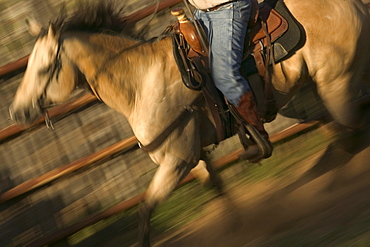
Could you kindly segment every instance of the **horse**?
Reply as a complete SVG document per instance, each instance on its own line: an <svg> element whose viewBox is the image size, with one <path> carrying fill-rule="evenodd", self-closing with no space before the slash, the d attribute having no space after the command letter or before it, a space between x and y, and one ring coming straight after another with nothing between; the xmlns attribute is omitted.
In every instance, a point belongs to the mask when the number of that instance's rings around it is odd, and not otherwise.
<svg viewBox="0 0 370 247"><path fill-rule="evenodd" d="M186 175L201 162L206 162L206 168L216 188L222 193L222 183L208 161L202 148L217 141L214 121L199 92L188 89L183 84L180 73L174 58L171 38L166 36L146 41L133 37L130 33L122 34L116 31L129 28L111 4L99 4L94 7L81 7L71 15L61 13L57 20L45 28L32 19L28 23L29 30L37 39L29 59L27 68L9 109L11 118L20 124L31 123L44 114L46 106L67 101L76 89L86 88L94 93L103 102L126 117L135 135L143 147L153 146L146 150L153 161L159 166L146 192L145 199L139 208L139 246L150 246L149 236L151 215L158 204L164 201ZM362 122L359 108L355 102L363 73L369 64L370 25L369 12L359 0L338 1L334 0L284 0L286 5L292 14L305 30L306 40L302 47L286 59L276 64L271 68L271 78L278 108L284 106L308 79L314 82L325 105L337 123L348 128L359 128Z"/></svg>

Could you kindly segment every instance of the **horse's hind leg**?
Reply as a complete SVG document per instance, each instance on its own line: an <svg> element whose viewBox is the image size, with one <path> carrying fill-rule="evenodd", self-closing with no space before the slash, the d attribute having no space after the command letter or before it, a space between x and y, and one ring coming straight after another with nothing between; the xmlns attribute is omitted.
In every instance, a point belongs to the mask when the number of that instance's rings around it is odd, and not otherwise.
<svg viewBox="0 0 370 247"><path fill-rule="evenodd" d="M201 154L201 159L205 164L206 170L208 171L209 175L209 180L213 188L215 188L219 195L223 195L224 193L224 187L223 182L219 175L212 165L210 160L203 150Z"/></svg>
<svg viewBox="0 0 370 247"><path fill-rule="evenodd" d="M224 194L224 190L223 183L221 179L216 171L212 166L209 161L209 160L206 156L205 158L201 158L197 166L192 169L190 173L195 177L200 180L202 184L207 185L211 184L210 185L217 191L219 195L223 195Z"/></svg>
<svg viewBox="0 0 370 247"><path fill-rule="evenodd" d="M359 92L359 88L355 86L356 82L346 77L341 77L324 86L318 87L318 91L326 107L336 123L332 128L336 134L336 142L340 147L349 152L355 151L362 146L364 141L363 137L366 130L366 122L364 116L361 112L360 105L356 99Z"/></svg>
<svg viewBox="0 0 370 247"><path fill-rule="evenodd" d="M334 81L322 85L318 85L318 91L322 99L325 106L330 113L333 118L335 122L348 129L355 130L361 128L364 124L364 120L360 112L360 107L356 99L359 92L359 88L354 80L349 76L343 76L338 78Z"/></svg>
<svg viewBox="0 0 370 247"><path fill-rule="evenodd" d="M190 163L173 156L166 154L165 159L161 163L152 180L146 193L145 199L140 206L138 211L139 215L139 247L150 246L149 238L150 226L150 222L151 216L153 212L157 205L163 201L169 196L171 192L175 190L179 183L185 176L189 174L190 170L197 164L195 163Z"/></svg>

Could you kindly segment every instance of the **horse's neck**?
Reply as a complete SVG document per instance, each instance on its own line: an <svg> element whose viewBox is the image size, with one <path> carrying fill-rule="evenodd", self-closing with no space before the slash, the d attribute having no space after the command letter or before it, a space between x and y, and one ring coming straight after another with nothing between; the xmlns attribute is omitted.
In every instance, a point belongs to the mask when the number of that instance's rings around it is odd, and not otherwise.
<svg viewBox="0 0 370 247"><path fill-rule="evenodd" d="M77 66L84 75L90 86L97 95L102 101L112 108L125 115L130 122L134 124L144 118L150 118L151 113L147 113L148 109L155 109L159 111L171 104L178 105L180 110L183 106L183 100L189 104L194 96L189 94L182 85L181 78L172 54L171 40L167 39L154 43L147 43L139 46L135 46L137 41L128 40L118 37L100 34L81 34L77 35L72 33L64 39L64 45L66 52L69 57Z"/></svg>
<svg viewBox="0 0 370 247"><path fill-rule="evenodd" d="M135 53L131 48L138 42L119 37L101 34L94 34L84 33L80 34L74 33L70 33L65 36L63 44L68 57L73 61L85 77L90 87L96 96L112 108L122 113L127 116L130 115L130 110L135 102L137 97L140 97L141 88L142 88L140 77L143 71L136 67L138 64L148 68L145 63L145 57Z"/></svg>

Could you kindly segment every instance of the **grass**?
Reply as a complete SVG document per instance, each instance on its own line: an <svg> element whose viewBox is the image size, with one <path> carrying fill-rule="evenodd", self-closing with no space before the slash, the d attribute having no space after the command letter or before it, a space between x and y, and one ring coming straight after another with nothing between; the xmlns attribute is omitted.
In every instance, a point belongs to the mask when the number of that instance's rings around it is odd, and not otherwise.
<svg viewBox="0 0 370 247"><path fill-rule="evenodd" d="M228 189L231 189L236 186L255 183L263 180L284 177L289 178L299 166L301 162L323 149L333 140L327 137L320 129L314 129L307 133L297 135L293 138L285 142L278 143L275 147L275 151L272 157L262 162L262 165L254 164L250 164L244 161L236 162L232 165L228 166L220 172ZM158 235L168 231L173 231L179 229L187 223L202 216L202 206L216 196L215 192L210 189L203 189L202 185L197 181L193 181L176 190L167 201L159 205L152 218L152 222L153 236ZM137 240L137 226L136 207L119 214L88 227L71 236L68 241L70 245L86 245L86 240L90 238L95 240L94 233L98 236L102 234L110 234L103 231L113 232L116 231L114 235L120 235L120 242L133 243ZM238 172L234 173L229 171L237 168ZM227 173L234 174L225 179ZM95 242L96 246L100 246Z"/></svg>
<svg viewBox="0 0 370 247"><path fill-rule="evenodd" d="M292 175L291 171L297 169L301 162L323 149L334 139L330 138L319 129L315 129L310 132L302 134L297 134L294 138L284 142L277 143L274 147L274 153L270 158L261 162L262 165L254 164L246 164L245 172L235 180L238 182L245 183L253 183L265 179L278 178L284 176L288 178Z"/></svg>

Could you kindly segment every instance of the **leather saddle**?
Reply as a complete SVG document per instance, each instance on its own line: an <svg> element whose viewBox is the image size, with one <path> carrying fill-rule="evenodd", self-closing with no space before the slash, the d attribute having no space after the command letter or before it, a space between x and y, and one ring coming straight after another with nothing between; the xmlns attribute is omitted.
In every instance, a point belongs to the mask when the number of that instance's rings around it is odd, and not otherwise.
<svg viewBox="0 0 370 247"><path fill-rule="evenodd" d="M283 37L285 33L289 33L290 26L297 25L284 3L280 0L276 1L275 8L263 2L258 4L256 0L252 0L252 13L248 28L248 32L246 36L244 52L244 61L252 60L254 66L248 66L247 75L257 73L263 78L264 86L263 84L265 98L263 101L265 111L260 113L267 122L272 121L276 115L277 110L272 92L272 86L269 73L268 66L282 59L288 55L289 51L296 47L300 39L300 35L295 34L301 30L293 27L294 34L295 39L293 43L287 45L288 49L283 48L285 44L276 43ZM185 33L180 27L179 22L177 22L169 28L174 31L173 40L174 54L183 78L184 84L189 88L195 90L201 90L205 96L208 105L215 120L218 139L220 141L232 136L234 132L233 127L233 118L229 113L227 103L220 92L215 87L211 79L207 65L208 60L207 55L194 48L194 41L200 42L201 37L191 34L191 41L188 37L190 32L187 28ZM280 8L279 12L275 9ZM193 29L192 32L197 32Z"/></svg>

